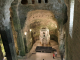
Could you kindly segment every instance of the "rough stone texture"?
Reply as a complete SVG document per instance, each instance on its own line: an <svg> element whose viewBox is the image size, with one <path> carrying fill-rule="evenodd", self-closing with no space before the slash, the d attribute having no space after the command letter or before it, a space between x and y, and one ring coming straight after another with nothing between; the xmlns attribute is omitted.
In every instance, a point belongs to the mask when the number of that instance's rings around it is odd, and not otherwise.
<svg viewBox="0 0 80 60"><path fill-rule="evenodd" d="M0 3L0 12L1 10L0 15L1 15L0 18L1 25L0 26L2 26L3 29L3 26L8 26L8 25L10 21L10 13L9 9L13 0L1 0Z"/></svg>
<svg viewBox="0 0 80 60"><path fill-rule="evenodd" d="M20 54L24 55L25 54L24 50L24 48L25 50L24 45L23 41L24 42L22 35L23 32L21 32L21 29L23 29L26 18L27 19L26 15L27 15L29 11L40 10L47 10L51 11L54 15L58 22L59 26L63 24L63 22L66 18L66 5L65 5L63 0L49 0L48 3L44 3L44 1L41 1L41 3L37 3L32 4L31 2L28 4L24 4L26 5L21 4L21 0L15 0L13 3L11 9L12 7L12 13L13 11L12 15L14 26L17 33L18 39L17 38L18 42L18 45L20 46L17 46L21 48L19 48L21 52ZM1 26L0 24L1 30L4 25L4 27L7 26L7 29L10 29L9 25L10 19L10 13L9 9L11 4L13 0L0 0L0 12L1 10L0 15L0 22ZM28 51L29 51L32 45L32 40L30 35L29 34L28 37L30 40L27 40L28 45L29 43L28 47ZM32 0L27 0L30 1ZM35 1L37 2L37 0ZM28 33L30 34L30 32Z"/></svg>
<svg viewBox="0 0 80 60"><path fill-rule="evenodd" d="M21 28L25 27L24 26L24 23L27 17L25 16L27 15L29 11L38 10L48 10L53 12L51 13L53 13L55 17L58 21L59 24L64 23L62 21L66 19L66 14L65 10L66 12L66 7L64 3L65 2L61 0L60 2L57 0L49 0L48 3L44 4L46 3L43 3L39 4L41 3L35 4L37 3L33 4L29 4L23 5L25 4L19 4L18 8L20 21L21 23ZM63 17L64 17L64 18L63 19Z"/></svg>
<svg viewBox="0 0 80 60"><path fill-rule="evenodd" d="M17 8L18 10L18 5L16 1L14 1L11 5L11 11L10 9L11 14L11 18L12 18L15 31L16 33L17 31L17 42L19 53L20 51L19 55L24 56L25 54L25 53L24 40L23 39L21 30L20 21L18 17L18 13Z"/></svg>
<svg viewBox="0 0 80 60"><path fill-rule="evenodd" d="M68 20L66 26L66 35L67 33L66 38L66 45L68 45L64 48L66 48L66 60L79 60L80 58L80 52L79 54L80 50L80 46L79 48L80 44L80 26L79 28L80 22L80 18L79 20L80 16L80 10L79 12L80 8L80 4L79 0L75 0L75 3L74 8L75 6L74 11L74 19L73 28L72 37L70 36L69 31L69 24L70 18L69 20L70 14L70 1L67 0L65 1L68 9L68 14L67 12L68 16Z"/></svg>
<svg viewBox="0 0 80 60"><path fill-rule="evenodd" d="M1 36L4 47L6 54L7 60L17 60L16 52L14 42L12 34L12 31L10 25L7 26L10 28L5 27L5 28L6 29L1 31Z"/></svg>
<svg viewBox="0 0 80 60"><path fill-rule="evenodd" d="M25 22L25 25L23 29L24 33L26 30L28 34L28 30L31 29L32 29L34 39L36 42L36 39L39 40L40 30L42 28L48 27L46 28L48 28L50 32L49 32L51 36L51 40L53 40L57 41L57 38L56 40L54 36L58 37L56 36L58 35L57 32L58 25L56 19L55 19L53 14L51 14L53 13L47 10L34 10L36 11L32 11L28 13L27 18Z"/></svg>
<svg viewBox="0 0 80 60"><path fill-rule="evenodd" d="M54 16L56 18L59 25L59 27L60 25L63 25L63 21L66 19L66 15L67 13L66 13L66 6L64 2L64 0L49 0L48 3L44 3L44 1L41 1L41 3L38 2L38 0L36 0L36 2L34 3L31 0L28 0L29 3L26 3L26 4L21 4L21 2L19 1L18 10L17 11L18 11L19 19L20 19L20 25L19 26L21 25L21 29L23 29L24 26L25 26L25 21L28 17L25 16L28 14L28 12L30 12L30 11L34 11L34 10L48 10L52 12L52 14L54 14ZM30 38L30 36L27 38L28 40L27 40L27 43L31 43L31 41L32 39ZM37 35L35 34L33 36L35 36L34 39L36 40L36 39L40 39L38 37L39 34ZM54 35L54 37L56 37L56 38L53 38L53 35L51 35L51 37L52 39L56 39L57 40L57 36ZM28 33L30 33L31 34L28 29ZM35 24L32 24L33 27ZM33 31L33 34L35 31ZM49 32L52 33L52 31ZM14 10L15 8L13 8ZM14 19L17 20L15 18ZM23 34L24 32L22 32ZM15 14L14 14L15 17ZM30 28L27 28L30 29ZM57 33L57 30L56 30ZM30 42L29 41L30 40ZM37 3L36 2L37 2ZM33 15L33 14L32 14ZM64 18L63 18L64 17ZM32 21L31 22L32 22ZM46 22L47 23L47 22ZM34 30L35 30L35 29ZM36 29L37 30L37 29ZM25 31L26 32L26 31ZM57 35L57 34L56 35ZM31 45L30 45L31 46ZM28 46L29 47L29 46Z"/></svg>
<svg viewBox="0 0 80 60"><path fill-rule="evenodd" d="M58 33L57 34L58 26L56 19L54 18L54 14L51 13L53 12L46 10L34 10L36 11L32 11L28 12L27 17L27 18L24 25L23 32L27 32L27 37L28 35L27 40L27 48L32 45L28 43L31 43L32 40L33 43L32 44L36 42L38 39L39 41L40 29L43 28L47 27L48 28L50 32L49 32L51 36L50 37L51 41L52 40L58 41L57 37ZM30 30L30 29L32 29L31 33ZM29 45L28 46L28 44L29 44Z"/></svg>
<svg viewBox="0 0 80 60"><path fill-rule="evenodd" d="M26 16L29 11L36 10L48 10L52 11L55 17L58 21L59 25L63 23L62 21L66 19L66 13L65 13L66 8L67 5L67 10L68 14L67 12L68 18L68 20L66 24L66 30L65 28L66 34L66 60L79 60L80 58L80 52L79 54L80 50L80 46L79 48L80 42L80 37L79 39L80 35L80 29L79 24L80 26L80 19L79 21L80 15L80 11L79 13L80 7L80 0L75 0L75 4L74 17L74 21L73 32L72 36L73 34L72 39L69 33L69 24L70 10L70 0L65 0L66 4L66 6L65 5L63 0L49 0L49 2L45 4L46 3L43 4L42 2L41 4L39 3L35 4L37 3L33 4L30 4L32 3L24 5L20 4L18 6L18 10L16 11L20 11L17 13L19 13L19 17L20 21L16 21L20 23L19 24L18 26L19 28L21 24L21 28L19 29L22 29L24 27L24 23L27 18ZM5 27L6 25L9 30L8 24L9 26L10 18L9 20L10 16L10 11L9 10L11 3L13 0L0 0L0 12L1 10L0 15L0 30L3 29L4 25ZM21 36L21 30L18 30L19 32L18 33L20 38ZM16 25L17 26L16 24L18 23L16 23L14 24L16 28L15 29L16 31L17 29ZM14 17L15 20L18 18ZM14 9L17 7L15 6L13 9ZM15 13L14 15L16 15ZM19 1L20 3L20 0Z"/></svg>
<svg viewBox="0 0 80 60"><path fill-rule="evenodd" d="M5 50L7 54L6 55L8 60L17 60L17 58L16 58L16 52L14 47L14 41L12 35L11 27L10 27L10 11L9 11L9 8L10 8L12 2L13 2L13 0L0 0L0 11L2 11L0 12L0 32L1 32L1 36L2 36L2 41L4 41L3 45L4 43ZM6 35L7 35L7 38L6 38ZM5 32L3 33L3 31ZM3 37L3 36L5 36ZM6 42L6 41L8 41ZM6 47L8 47L6 48ZM7 49L9 49L7 50ZM10 51L8 52L8 51ZM3 34L2 34L3 33ZM8 34L9 34L9 35ZM3 35L3 36L2 35ZM9 36L10 35L10 36ZM6 38L6 39L5 38ZM6 44L7 43L7 44Z"/></svg>
<svg viewBox="0 0 80 60"><path fill-rule="evenodd" d="M31 49L33 44L32 45L32 41L33 43L31 34L33 32L29 31L28 31L26 39L27 41L27 45L26 43L28 52L30 52L30 48Z"/></svg>
<svg viewBox="0 0 80 60"><path fill-rule="evenodd" d="M29 11L38 10L48 10L52 12L57 20L59 25L61 24L62 25L64 20L66 19L66 5L65 5L63 0L49 0L48 3L46 3L43 1L40 2L42 3L38 3L38 0L35 1L35 3L32 2L32 0L28 0L28 3L26 4L21 4L21 0L17 0L19 1L15 0L12 5L11 7L12 11L12 15L11 13L12 16L15 29L18 34L17 37L18 35L18 43L23 42L23 38L20 36L22 36L21 31L21 29L23 29L26 18L27 19L26 15L27 15ZM21 44L18 44L18 47L20 47L19 49L20 50L25 48L20 48L22 47L21 46L25 45L23 44L25 43ZM33 39L37 39L38 38L37 34L36 37ZM52 33L52 31L49 32ZM53 37L53 35L50 36ZM58 37L54 38L57 39L57 38ZM24 33L23 31L22 33ZM19 40L20 38L20 42ZM18 3L18 4L17 5L17 3ZM63 17L64 17L64 18L63 19ZM57 30L56 29L56 31L57 31ZM56 35L57 35L57 34L56 33ZM29 37L28 36L28 38L29 38ZM31 38L30 39L31 41ZM53 38L52 37L52 39L53 39ZM27 43L28 43L28 42L27 41Z"/></svg>
<svg viewBox="0 0 80 60"><path fill-rule="evenodd" d="M13 34L14 44L15 44L16 52L18 55L18 50L17 39L17 32L15 30L13 23L12 17L10 17L11 19L10 18L11 22L11 26Z"/></svg>

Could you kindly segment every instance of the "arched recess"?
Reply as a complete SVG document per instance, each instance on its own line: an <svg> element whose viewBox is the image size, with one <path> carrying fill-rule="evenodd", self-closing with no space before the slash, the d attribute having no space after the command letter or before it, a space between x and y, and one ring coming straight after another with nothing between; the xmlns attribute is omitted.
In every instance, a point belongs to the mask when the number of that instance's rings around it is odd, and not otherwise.
<svg viewBox="0 0 80 60"><path fill-rule="evenodd" d="M41 3L41 0L38 0L38 3Z"/></svg>
<svg viewBox="0 0 80 60"><path fill-rule="evenodd" d="M49 33L51 37L50 36L50 40L56 40L54 41L58 42L58 25L57 21L54 16L54 15L51 11L45 10L36 10L28 12L26 21L25 22L23 30L24 36L25 39L26 37L27 44L28 42L27 46L28 49L29 47L28 46L30 46L31 44L30 45L28 45L29 43L33 43L32 44L33 45L38 39L39 41L40 30L41 28L46 27L49 29ZM31 49L29 49L29 50L30 50Z"/></svg>
<svg viewBox="0 0 80 60"><path fill-rule="evenodd" d="M45 0L45 3L48 3L48 0Z"/></svg>
<svg viewBox="0 0 80 60"><path fill-rule="evenodd" d="M32 4L36 3L35 2L35 0L32 0Z"/></svg>
<svg viewBox="0 0 80 60"><path fill-rule="evenodd" d="M24 4L28 4L28 0L21 0L21 3Z"/></svg>

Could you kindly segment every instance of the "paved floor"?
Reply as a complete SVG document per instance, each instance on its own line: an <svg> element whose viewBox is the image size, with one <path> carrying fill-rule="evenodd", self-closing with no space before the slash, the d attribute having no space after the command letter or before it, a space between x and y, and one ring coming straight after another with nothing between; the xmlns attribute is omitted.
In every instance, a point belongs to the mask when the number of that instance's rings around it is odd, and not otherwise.
<svg viewBox="0 0 80 60"><path fill-rule="evenodd" d="M42 59L46 60L60 60L60 57L55 58L57 57L54 58L56 59L53 59L53 53L37 53L35 54L34 54L29 58L26 60L44 60Z"/></svg>
<svg viewBox="0 0 80 60"><path fill-rule="evenodd" d="M40 41L37 41L33 46L30 52L31 53L25 54L27 55L21 58L21 57L17 60L44 60L42 59L47 60L61 60L60 57L58 45L55 41L51 40L50 41L50 47L51 45L53 49L54 48L57 50L58 56L54 58L56 59L53 59L53 53L40 53L42 52L38 53L40 52L35 52L36 45L37 46L41 46Z"/></svg>

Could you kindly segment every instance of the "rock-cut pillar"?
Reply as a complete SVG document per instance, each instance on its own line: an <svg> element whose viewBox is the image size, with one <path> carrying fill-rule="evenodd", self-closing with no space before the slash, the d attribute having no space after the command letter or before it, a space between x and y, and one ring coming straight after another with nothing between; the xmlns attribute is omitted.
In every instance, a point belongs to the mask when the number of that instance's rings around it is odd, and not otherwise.
<svg viewBox="0 0 80 60"><path fill-rule="evenodd" d="M13 37L12 31L10 25L8 27L6 26L4 30L1 31L1 36L3 43L6 54L7 60L17 60L17 56L15 47Z"/></svg>

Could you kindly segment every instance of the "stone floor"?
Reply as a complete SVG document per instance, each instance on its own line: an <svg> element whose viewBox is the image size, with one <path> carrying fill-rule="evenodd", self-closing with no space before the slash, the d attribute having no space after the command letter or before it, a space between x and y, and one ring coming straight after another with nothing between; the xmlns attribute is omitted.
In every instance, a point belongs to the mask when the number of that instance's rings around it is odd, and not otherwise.
<svg viewBox="0 0 80 60"><path fill-rule="evenodd" d="M50 40L50 47L51 45L53 49L54 47L57 51L57 55L58 53L57 57L54 58L56 59L53 59L53 53L47 53L35 52L36 45L37 46L41 46L39 39L33 46L31 50L28 54L25 55L27 56L22 57L18 57L19 59L17 60L44 60L42 59L46 60L62 60L60 58L58 45L57 42L56 42L52 40Z"/></svg>

